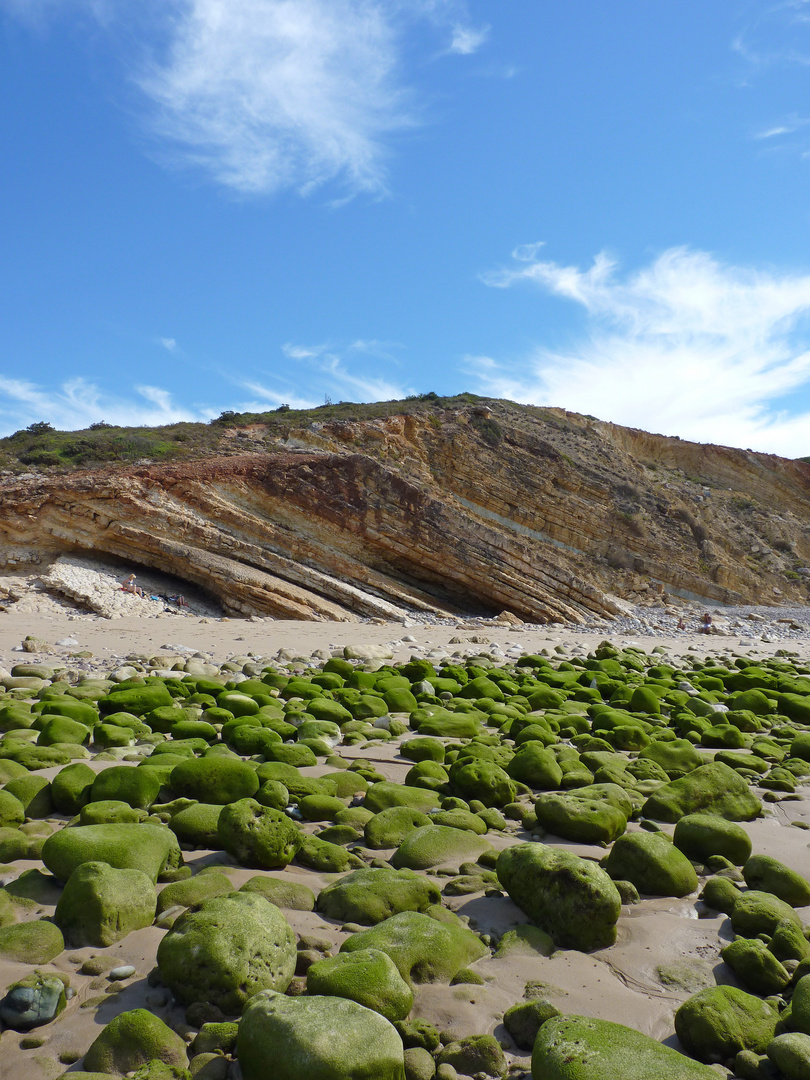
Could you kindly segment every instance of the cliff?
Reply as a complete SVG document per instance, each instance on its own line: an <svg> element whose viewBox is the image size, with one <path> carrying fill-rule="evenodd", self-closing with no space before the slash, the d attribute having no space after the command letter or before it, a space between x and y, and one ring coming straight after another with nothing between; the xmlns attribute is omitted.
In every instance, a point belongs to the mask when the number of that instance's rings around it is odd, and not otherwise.
<svg viewBox="0 0 810 1080"><path fill-rule="evenodd" d="M397 618L411 612L496 614L505 608L530 622L575 621L617 611L612 598L662 594L725 603L806 602L810 561L810 464L762 454L656 436L558 410L487 401L390 412L363 419L319 419L314 409L299 426L260 422L220 427L217 445L195 460L115 466L77 471L6 472L0 478L0 562L45 563L65 553L103 553L176 575L203 588L231 614L331 620L370 616Z"/></svg>

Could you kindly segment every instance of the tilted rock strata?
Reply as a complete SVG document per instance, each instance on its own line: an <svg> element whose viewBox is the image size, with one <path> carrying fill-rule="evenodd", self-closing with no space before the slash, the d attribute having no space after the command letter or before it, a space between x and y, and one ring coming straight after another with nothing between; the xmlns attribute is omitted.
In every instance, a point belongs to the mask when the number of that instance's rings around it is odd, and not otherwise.
<svg viewBox="0 0 810 1080"><path fill-rule="evenodd" d="M617 611L609 596L649 587L709 601L766 603L805 596L807 579L797 572L809 558L810 465L752 452L690 443L623 428L556 410L530 409L493 401L490 408L474 407L353 422L318 423L275 437L255 426L237 442L254 452L233 454L234 432L225 432L222 454L183 464L138 466L0 480L0 546L46 558L69 552L105 553L191 581L218 599L228 613L293 619L350 620L360 615L396 619L411 611L447 614L509 610L532 622L575 621Z"/></svg>

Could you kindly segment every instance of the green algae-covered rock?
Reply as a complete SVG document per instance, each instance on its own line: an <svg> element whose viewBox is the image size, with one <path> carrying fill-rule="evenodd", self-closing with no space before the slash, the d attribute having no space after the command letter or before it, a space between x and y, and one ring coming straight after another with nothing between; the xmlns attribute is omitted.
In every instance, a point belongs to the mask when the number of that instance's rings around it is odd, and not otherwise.
<svg viewBox="0 0 810 1080"><path fill-rule="evenodd" d="M373 849L396 848L414 829L432 824L432 818L418 810L404 806L394 806L376 813L365 825L364 836L366 845Z"/></svg>
<svg viewBox="0 0 810 1080"><path fill-rule="evenodd" d="M118 869L137 869L143 871L155 883L162 874L182 866L182 856L176 837L167 827L146 823L126 823L82 826L64 828L46 839L42 852L42 860L49 871L61 881L66 882L75 868L81 863L89 861L103 861Z"/></svg>
<svg viewBox="0 0 810 1080"><path fill-rule="evenodd" d="M218 819L218 834L221 846L243 865L265 869L284 867L292 861L302 845L303 837L293 822L282 812L262 805L252 798L244 798L224 807Z"/></svg>
<svg viewBox="0 0 810 1080"><path fill-rule="evenodd" d="M153 710L164 707L174 706L174 700L162 680L150 678L148 682L138 686L113 691L98 700L98 707L102 717L117 712L127 712L139 717L145 716Z"/></svg>
<svg viewBox="0 0 810 1080"><path fill-rule="evenodd" d="M46 920L34 920L0 927L0 958L31 964L40 964L49 963L64 950L65 945L63 935L57 926Z"/></svg>
<svg viewBox="0 0 810 1080"><path fill-rule="evenodd" d="M155 1060L180 1068L188 1067L188 1059L185 1043L177 1033L146 1009L136 1009L121 1013L111 1020L92 1044L85 1055L83 1064L87 1071L105 1073L121 1076L131 1072Z"/></svg>
<svg viewBox="0 0 810 1080"><path fill-rule="evenodd" d="M169 829L174 833L179 842L197 848L216 848L220 847L218 828L219 819L223 809L221 804L195 803L174 813L168 823Z"/></svg>
<svg viewBox="0 0 810 1080"><path fill-rule="evenodd" d="M90 800L92 786L96 778L96 772L83 762L76 762L64 767L54 778L51 783L51 796L55 809L60 813L70 816L75 816Z"/></svg>
<svg viewBox="0 0 810 1080"><path fill-rule="evenodd" d="M239 1028L237 1044L238 1059L244 1080L323 1080L405 1080L403 1045L397 1031L385 1018L347 998L318 996L290 997L267 991L254 996L245 1009Z"/></svg>
<svg viewBox="0 0 810 1080"><path fill-rule="evenodd" d="M786 1033L778 1036L770 1042L767 1048L767 1056L786 1080L810 1080L810 1036L803 1033Z"/></svg>
<svg viewBox="0 0 810 1080"><path fill-rule="evenodd" d="M442 902L439 888L425 877L407 869L372 868L354 871L322 890L317 899L317 909L328 918L340 921L372 925L380 922L402 911L424 911L432 905Z"/></svg>
<svg viewBox="0 0 810 1080"><path fill-rule="evenodd" d="M400 749L401 756L411 761L416 762L427 760L432 760L439 763L443 763L445 756L445 747L438 739L430 737L415 737L401 744Z"/></svg>
<svg viewBox="0 0 810 1080"><path fill-rule="evenodd" d="M175 767L171 773L170 784L173 791L177 796L184 796L204 803L226 805L254 795L260 786L256 770L237 757L215 755L202 758L190 758Z"/></svg>
<svg viewBox="0 0 810 1080"><path fill-rule="evenodd" d="M640 892L652 895L682 897L698 889L698 880L694 867L682 852L678 850L665 834L639 831L621 836L614 844L604 864L605 869L612 879L630 881Z"/></svg>
<svg viewBox="0 0 810 1080"><path fill-rule="evenodd" d="M156 914L160 914L172 907L177 905L189 907L216 896L224 895L233 891L233 885L227 875L217 870L211 870L197 875L189 879L168 884L157 896Z"/></svg>
<svg viewBox="0 0 810 1080"><path fill-rule="evenodd" d="M54 806L51 795L51 784L43 777L30 774L12 780L7 783L3 791L14 796L21 802L27 819L36 819L50 817L54 811Z"/></svg>
<svg viewBox="0 0 810 1080"><path fill-rule="evenodd" d="M540 1028L532 1052L532 1080L632 1080L716 1080L716 1072L639 1032L612 1022L578 1016L563 1016L549 1018Z"/></svg>
<svg viewBox="0 0 810 1080"><path fill-rule="evenodd" d="M677 1036L687 1052L703 1062L719 1062L735 1056L740 1050L750 1050L762 1054L773 1037L779 1014L771 1004L733 986L716 986L702 991L690 998L679 1007L675 1015L675 1028Z"/></svg>
<svg viewBox="0 0 810 1080"><path fill-rule="evenodd" d="M562 850L535 843L526 843L507 848L498 856L497 873L501 884L518 907L539 927L549 933L560 947L577 949L588 952L614 944L616 937L616 925L621 909L621 896L605 871L594 863Z"/></svg>
<svg viewBox="0 0 810 1080"><path fill-rule="evenodd" d="M800 926L790 922L782 921L774 928L768 947L770 951L778 960L783 961L790 959L799 961L810 957L810 943L804 935Z"/></svg>
<svg viewBox="0 0 810 1080"><path fill-rule="evenodd" d="M535 801L535 812L539 823L548 831L564 839L585 843L610 843L626 831L627 817L622 811L603 800L592 800L572 795L544 794Z"/></svg>
<svg viewBox="0 0 810 1080"><path fill-rule="evenodd" d="M343 873L349 870L363 868L365 864L362 859L348 851L339 845L322 839L316 836L301 834L301 845L296 854L296 861L300 864L314 870L325 873Z"/></svg>
<svg viewBox="0 0 810 1080"><path fill-rule="evenodd" d="M459 1073L468 1076L483 1076L495 1078L505 1076L507 1069L507 1063L499 1042L491 1035L471 1035L448 1043L437 1055L438 1066L451 1066Z"/></svg>
<svg viewBox="0 0 810 1080"><path fill-rule="evenodd" d="M744 988L763 997L781 993L790 981L790 974L769 950L763 941L756 939L739 938L721 950L721 956L724 961L734 972L738 980Z"/></svg>
<svg viewBox="0 0 810 1080"><path fill-rule="evenodd" d="M373 949L363 949L352 952L345 952L316 962L307 970L307 992L312 995L336 996L350 999L378 1013L391 1022L402 1020L408 1015L413 1005L413 993L410 986L403 979L394 963L386 953Z"/></svg>
<svg viewBox="0 0 810 1080"><path fill-rule="evenodd" d="M561 1015L560 1010L547 999L535 999L527 1001L520 1002L506 1010L503 1019L504 1026L519 1050L532 1050L540 1027L548 1020Z"/></svg>
<svg viewBox="0 0 810 1080"><path fill-rule="evenodd" d="M810 882L775 858L765 855L754 855L746 861L743 867L743 875L749 888L773 894L786 903L795 908L807 906L810 902Z"/></svg>
<svg viewBox="0 0 810 1080"><path fill-rule="evenodd" d="M291 910L308 911L314 911L316 898L314 893L304 884L289 880L282 880L266 875L258 875L251 878L242 885L239 891L244 892L256 892L278 907Z"/></svg>
<svg viewBox="0 0 810 1080"><path fill-rule="evenodd" d="M381 781L371 785L366 792L363 801L363 806L374 813L378 813L391 807L402 806L425 813L437 808L441 801L439 795L431 791L397 784L387 781Z"/></svg>
<svg viewBox="0 0 810 1080"><path fill-rule="evenodd" d="M414 870L424 870L450 862L468 860L475 860L486 851L491 851L491 845L483 838L471 832L447 826L430 824L419 828L411 832L402 842L390 860L392 865L397 869L406 868Z"/></svg>
<svg viewBox="0 0 810 1080"><path fill-rule="evenodd" d="M125 766L112 766L99 773L91 788L91 801L113 800L127 802L132 808L148 809L157 799L161 786L161 782L154 769Z"/></svg>
<svg viewBox="0 0 810 1080"><path fill-rule="evenodd" d="M643 807L643 815L652 819L675 824L685 815L704 811L735 821L751 821L762 813L761 801L751 793L747 783L735 770L719 762L701 766L686 775L659 788L648 798Z"/></svg>
<svg viewBox="0 0 810 1080"><path fill-rule="evenodd" d="M708 878L699 898L708 906L727 915L731 914L741 894L741 889L727 877L715 876Z"/></svg>
<svg viewBox="0 0 810 1080"><path fill-rule="evenodd" d="M514 801L516 794L516 784L503 768L491 761L475 760L452 772L452 786L459 796L467 800L476 799L489 807L500 807Z"/></svg>
<svg viewBox="0 0 810 1080"><path fill-rule="evenodd" d="M89 861L79 865L69 877L55 910L54 921L61 930L68 946L81 948L87 946L106 947L115 943L132 931L151 925L156 912L156 896L153 881L140 870L114 868L105 862Z"/></svg>
<svg viewBox="0 0 810 1080"><path fill-rule="evenodd" d="M714 814L699 813L687 815L679 820L676 825L673 838L675 846L693 861L704 862L712 855L721 855L735 865L741 866L750 857L752 846L749 835L739 824Z"/></svg>
<svg viewBox="0 0 810 1080"><path fill-rule="evenodd" d="M403 978L409 983L448 982L462 969L487 954L488 950L478 937L459 923L439 922L425 914L410 911L399 913L369 929L354 934L342 943L341 953L364 949L380 949L392 959Z"/></svg>
<svg viewBox="0 0 810 1080"><path fill-rule="evenodd" d="M639 760L650 760L658 764L672 780L684 776L706 763L705 759L696 749L692 743L685 739L677 739L669 741L654 741L639 752Z"/></svg>
<svg viewBox="0 0 810 1080"><path fill-rule="evenodd" d="M196 909L184 912L160 942L156 955L162 980L182 1003L206 1002L215 1005L228 1014L238 1014L251 996L264 989L286 990L294 973L296 962L295 936L280 910L256 892L237 892L203 901Z"/></svg>
<svg viewBox="0 0 810 1080"><path fill-rule="evenodd" d="M91 825L140 822L148 816L146 810L136 809L125 802L114 800L104 800L96 802L92 802L82 807L79 813L79 825Z"/></svg>
<svg viewBox="0 0 810 1080"><path fill-rule="evenodd" d="M772 894L756 890L750 890L739 895L731 912L732 927L737 935L754 938L760 934L772 935L781 922L787 922L801 927L800 919L792 907Z"/></svg>
<svg viewBox="0 0 810 1080"><path fill-rule="evenodd" d="M810 1035L810 976L804 975L797 980L791 1002L789 1017L786 1022L785 1026L792 1030L801 1032Z"/></svg>
<svg viewBox="0 0 810 1080"><path fill-rule="evenodd" d="M12 863L27 857L31 839L17 828L5 827L0 827L0 863Z"/></svg>
<svg viewBox="0 0 810 1080"><path fill-rule="evenodd" d="M507 766L506 771L511 778L536 789L555 790L560 787L562 779L562 771L554 755L539 742L532 740L523 743Z"/></svg>
<svg viewBox="0 0 810 1080"><path fill-rule="evenodd" d="M0 827L5 828L13 828L23 823L25 819L25 810L23 805L18 798L10 792L4 790L0 790Z"/></svg>

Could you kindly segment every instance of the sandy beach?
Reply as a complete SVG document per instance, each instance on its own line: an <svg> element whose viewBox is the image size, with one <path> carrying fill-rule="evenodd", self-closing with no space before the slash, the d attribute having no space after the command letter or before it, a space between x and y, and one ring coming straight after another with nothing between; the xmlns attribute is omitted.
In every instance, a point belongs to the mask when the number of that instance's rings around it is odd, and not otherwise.
<svg viewBox="0 0 810 1080"><path fill-rule="evenodd" d="M706 636L697 632L629 634L619 625L591 629L566 626L533 627L480 619L450 623L309 623L227 619L193 614L130 615L110 620L83 612L51 609L0 613L0 670L29 662L67 669L71 678L112 673L134 658L175 666L191 658L215 665L283 663L303 672L353 648L372 666L419 657L439 661L485 654L495 663L510 663L526 653L546 653L556 660L586 654L606 639L621 649L630 645L678 664L697 658L767 657L787 650L797 663L810 661L810 635L795 630L791 639L760 640L768 632L760 627L756 642L746 635ZM505 933L529 921L507 895L476 893L444 897L444 905L464 918L495 950L474 965L476 984L418 986L413 1014L434 1023L445 1041L470 1035L493 1034L503 1043L510 1076L530 1076L529 1052L516 1047L503 1026L503 1012L533 993L548 998L563 1012L617 1021L675 1047L673 1013L692 993L705 986L735 981L718 952L733 937L727 917L705 907L697 896L648 898L622 908L616 945L592 954L560 949L546 957L526 948L498 953L496 946ZM4 1080L48 1080L80 1069L82 1056L104 1025L122 1010L150 1008L190 1042L196 1033L168 990L149 976L164 929L154 926L134 932L107 949L67 949L46 967L69 976L73 996L57 1021L26 1036L7 1029L0 1038L0 1074ZM801 786L795 797L765 804L764 816L746 825L755 851L767 852L810 879L810 800ZM412 763L397 753L402 739L336 748L345 760L364 758L384 778L402 784ZM296 935L321 938L320 946L335 954L351 931L311 911L284 911ZM223 870L236 890L257 872L237 865L223 851L195 850L184 853L194 872L211 865ZM337 877L294 865L270 875L305 883L315 894ZM532 838L518 821L509 821L505 830L486 835L496 851ZM83 968L87 959L103 953L102 969L131 965L135 971L121 982ZM544 840L586 858L601 859L605 849L549 836ZM20 918L52 917L59 889L23 909ZM29 965L0 960L0 989L26 974ZM3 885L14 881L24 871L43 868L40 861L21 860L2 869ZM453 865L433 867L428 876L441 887L459 870ZM304 775L321 776L330 769L321 764L300 770ZM664 977L670 969L681 972L681 986ZM238 1063L231 1062L228 1080L239 1079ZM25 638L38 641L34 652L23 651ZM391 857L393 849L373 852L379 860ZM60 769L55 767L38 773L50 780ZM117 761L89 761L98 770ZM65 823L58 815L48 820L52 828ZM809 907L798 912L804 922L810 921ZM693 974L683 984L685 967ZM307 823L310 833L323 827Z"/></svg>

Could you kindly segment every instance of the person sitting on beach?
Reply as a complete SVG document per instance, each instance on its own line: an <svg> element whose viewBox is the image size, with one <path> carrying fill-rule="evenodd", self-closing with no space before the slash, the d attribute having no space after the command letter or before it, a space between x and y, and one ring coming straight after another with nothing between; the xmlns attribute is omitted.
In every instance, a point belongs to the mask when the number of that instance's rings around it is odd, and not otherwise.
<svg viewBox="0 0 810 1080"><path fill-rule="evenodd" d="M123 591L137 595L141 597L145 595L143 590L140 586L136 585L136 577L134 574L130 574L122 583L121 587Z"/></svg>
<svg viewBox="0 0 810 1080"><path fill-rule="evenodd" d="M702 617L702 623L701 632L705 634L710 634L712 625L712 617L707 611Z"/></svg>

